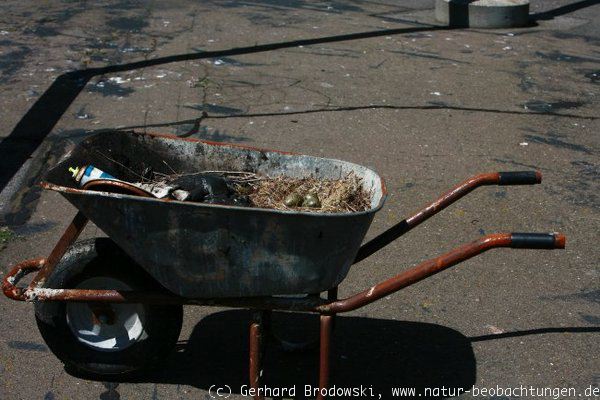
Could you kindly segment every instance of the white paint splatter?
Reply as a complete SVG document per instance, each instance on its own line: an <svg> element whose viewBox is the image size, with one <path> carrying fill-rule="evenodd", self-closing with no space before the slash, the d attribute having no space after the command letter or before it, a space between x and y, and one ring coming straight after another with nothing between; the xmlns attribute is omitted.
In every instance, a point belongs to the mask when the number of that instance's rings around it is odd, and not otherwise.
<svg viewBox="0 0 600 400"><path fill-rule="evenodd" d="M121 84L127 82L131 81L130 80L128 77L128 79L124 79L118 76L116 77L111 77L107 79L112 82L117 84Z"/></svg>

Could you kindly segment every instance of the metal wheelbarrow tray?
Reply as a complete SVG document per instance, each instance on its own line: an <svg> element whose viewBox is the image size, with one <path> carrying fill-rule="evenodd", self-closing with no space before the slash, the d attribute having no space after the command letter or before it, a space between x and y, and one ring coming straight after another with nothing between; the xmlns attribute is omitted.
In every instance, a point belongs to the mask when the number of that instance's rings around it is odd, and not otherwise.
<svg viewBox="0 0 600 400"><path fill-rule="evenodd" d="M505 233L488 235L427 261L345 299L338 299L337 286L345 277L351 265L363 260L478 187L486 185L528 185L541 183L540 172L497 172L474 175L433 202L361 246L375 212L380 209L385 199L385 186L380 177L370 169L346 162L234 145L130 132L110 132L91 137L77 146L50 172L42 186L62 193L79 211L48 257L24 261L16 265L3 279L2 288L5 295L15 300L35 302L38 327L50 349L67 365L97 374L124 373L141 369L166 356L177 340L181 326L181 306L185 304L249 308L255 311L250 322L249 378L251 388L260 387L261 360L268 337L270 315L273 310L304 311L320 314L319 387L317 398L324 398L329 378L329 351L335 315L361 307L493 248L561 249L565 247L565 236L557 233ZM130 189L113 184L110 192L77 188L66 172L68 166L90 163L124 180L135 181L132 172L149 166L163 173L208 170L251 171L270 176L285 175L296 177L339 178L350 172L362 178L364 187L371 193L371 208L364 212L330 214L281 211L162 200L134 195ZM119 331L131 332L132 317L144 316L140 330L157 318L156 331L170 332L169 336L149 341L147 335L95 342L89 340L91 331L112 334L116 325L129 320ZM75 242L89 218L113 240L95 247ZM98 248L112 248L91 274L78 271L101 255ZM149 274L152 278L129 284L118 281L140 273ZM24 275L38 272L27 287L17 285ZM70 312L91 326L78 331L76 318L69 319ZM103 272L113 261L120 265L114 276ZM71 287L64 276L70 274L84 277L71 279ZM132 361L132 349L139 349ZM259 391L254 398L263 398Z"/></svg>
<svg viewBox="0 0 600 400"><path fill-rule="evenodd" d="M66 159L47 174L48 188L59 191L160 283L175 294L185 297L242 297L322 292L339 284L346 275L376 211L380 209L385 199L385 189L382 180L370 169L343 161L222 144L129 133L108 133L95 136L79 144ZM282 175L298 178L311 177L326 179L338 179L351 173L362 179L364 189L371 194L370 210L353 213L321 213L282 211L249 207L225 206L190 202L168 201L131 195L77 189L77 184L66 172L69 166L86 164L91 161L99 168L127 181L140 180L131 173L151 166L156 173L188 173L202 171L247 171L270 177Z"/></svg>

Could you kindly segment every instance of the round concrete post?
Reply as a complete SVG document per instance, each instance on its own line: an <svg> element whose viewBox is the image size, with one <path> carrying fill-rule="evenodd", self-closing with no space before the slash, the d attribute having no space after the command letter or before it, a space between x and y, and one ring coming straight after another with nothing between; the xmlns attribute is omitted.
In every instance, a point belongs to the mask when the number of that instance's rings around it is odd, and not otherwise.
<svg viewBox="0 0 600 400"><path fill-rule="evenodd" d="M527 26L529 23L529 0L436 0L435 16L437 20L452 27L496 28L506 28Z"/></svg>

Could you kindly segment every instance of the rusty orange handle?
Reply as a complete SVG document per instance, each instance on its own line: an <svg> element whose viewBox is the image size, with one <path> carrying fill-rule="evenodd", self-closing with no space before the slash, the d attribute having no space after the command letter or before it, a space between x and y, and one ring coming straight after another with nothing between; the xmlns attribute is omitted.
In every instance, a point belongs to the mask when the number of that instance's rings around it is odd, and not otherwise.
<svg viewBox="0 0 600 400"><path fill-rule="evenodd" d="M503 186L508 185L527 185L538 184L542 182L542 174L538 171L513 171L509 172L498 172L478 174L466 180L444 194L438 199L428 205L413 215L398 223L362 246L358 252L353 263L357 263L368 257L400 237L423 222L471 192L480 186L499 185Z"/></svg>
<svg viewBox="0 0 600 400"><path fill-rule="evenodd" d="M462 246L436 258L426 261L387 280L377 284L366 290L353 296L316 307L319 312L326 314L333 314L355 310L360 307L364 306L453 266L493 248L507 247L512 248L547 249L561 249L565 247L566 238L563 234L557 233L544 234L530 233L499 233L485 236L475 241Z"/></svg>

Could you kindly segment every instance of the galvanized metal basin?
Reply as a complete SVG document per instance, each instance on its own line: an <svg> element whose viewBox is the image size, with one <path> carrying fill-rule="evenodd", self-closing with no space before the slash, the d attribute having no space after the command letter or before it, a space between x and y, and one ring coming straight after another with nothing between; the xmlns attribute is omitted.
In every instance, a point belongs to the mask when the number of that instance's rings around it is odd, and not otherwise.
<svg viewBox="0 0 600 400"><path fill-rule="evenodd" d="M375 172L365 167L343 161L247 147L237 145L131 132L106 132L87 139L72 149L59 164L48 172L45 187L59 192L101 229L163 286L178 295L189 298L237 297L318 293L334 287L344 279L376 212L383 206L386 195L384 183ZM79 165L91 164L121 179L134 182L140 179L131 171L140 171L145 167L152 167L157 173L194 172L206 170L250 171L270 176L313 177L327 179L339 178L351 172L362 178L365 189L371 193L371 207L367 211L352 213L309 213L162 200L128 195L78 189L67 168Z"/></svg>

